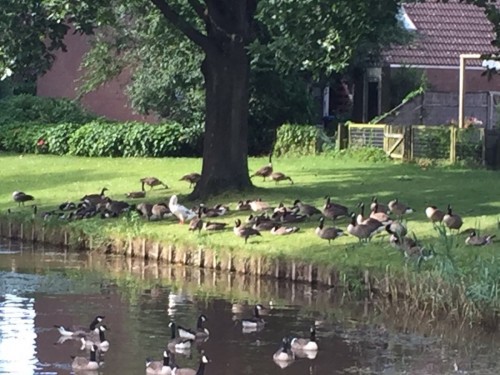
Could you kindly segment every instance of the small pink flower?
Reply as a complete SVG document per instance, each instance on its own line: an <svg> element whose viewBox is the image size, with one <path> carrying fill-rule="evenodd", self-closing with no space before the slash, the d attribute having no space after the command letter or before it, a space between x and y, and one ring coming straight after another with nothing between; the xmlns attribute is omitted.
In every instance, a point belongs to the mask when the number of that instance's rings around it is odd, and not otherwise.
<svg viewBox="0 0 500 375"><path fill-rule="evenodd" d="M41 138L37 141L37 146L41 146L45 145L45 141Z"/></svg>

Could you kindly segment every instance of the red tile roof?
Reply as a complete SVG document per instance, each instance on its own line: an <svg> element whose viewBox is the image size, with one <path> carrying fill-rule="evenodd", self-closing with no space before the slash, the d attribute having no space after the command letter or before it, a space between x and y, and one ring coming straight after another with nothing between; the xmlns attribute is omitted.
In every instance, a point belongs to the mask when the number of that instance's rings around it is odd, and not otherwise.
<svg viewBox="0 0 500 375"><path fill-rule="evenodd" d="M495 38L492 25L486 17L482 8L452 0L447 3L436 3L428 0L424 3L409 3L403 5L405 11L417 29L414 40L405 46L394 46L383 54L385 62L391 64L414 65L447 66L459 66L459 55L465 53L476 53L483 54L497 52L490 42ZM480 61L470 61L467 65L481 65Z"/></svg>

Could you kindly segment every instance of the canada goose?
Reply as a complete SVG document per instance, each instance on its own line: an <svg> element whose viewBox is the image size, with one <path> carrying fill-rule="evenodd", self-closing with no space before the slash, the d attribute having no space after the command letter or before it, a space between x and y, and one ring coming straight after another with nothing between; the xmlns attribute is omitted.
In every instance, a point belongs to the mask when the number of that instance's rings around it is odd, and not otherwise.
<svg viewBox="0 0 500 375"><path fill-rule="evenodd" d="M75 203L67 201L59 205L59 210L63 211L67 211L76 209L77 207Z"/></svg>
<svg viewBox="0 0 500 375"><path fill-rule="evenodd" d="M302 215L295 212L290 211L285 207L283 207L283 209L274 213L271 218L273 220L282 223L293 223L302 222L306 220L307 219L307 215Z"/></svg>
<svg viewBox="0 0 500 375"><path fill-rule="evenodd" d="M153 205L149 203L141 203L136 206L137 213L138 212L144 217L149 220L152 215L152 211Z"/></svg>
<svg viewBox="0 0 500 375"><path fill-rule="evenodd" d="M382 226L376 228L372 226L363 224L357 224L356 219L356 214L352 212L351 219L351 223L347 227L347 232L352 235L356 237L361 241L371 239L371 237L385 228Z"/></svg>
<svg viewBox="0 0 500 375"><path fill-rule="evenodd" d="M207 358L203 352L202 353L198 369L196 370L189 368L180 368L176 366L172 369L172 375L204 375L205 367L208 362L209 364L209 359Z"/></svg>
<svg viewBox="0 0 500 375"><path fill-rule="evenodd" d="M406 236L408 231L407 228L402 222L398 221L393 221L385 226L386 230L388 233L393 234L399 237L403 237ZM391 232L387 231L387 227L388 227Z"/></svg>
<svg viewBox="0 0 500 375"><path fill-rule="evenodd" d="M454 229L459 230L463 223L462 218L458 215L453 213L451 205L449 203L447 210L447 214L443 216L443 221L444 225L450 229Z"/></svg>
<svg viewBox="0 0 500 375"><path fill-rule="evenodd" d="M124 201L113 201L109 200L105 205L105 209L117 214L120 214L129 210L130 208L130 204Z"/></svg>
<svg viewBox="0 0 500 375"><path fill-rule="evenodd" d="M265 211L271 208L267 202L263 202L260 198L249 202L251 210L255 212L264 211Z"/></svg>
<svg viewBox="0 0 500 375"><path fill-rule="evenodd" d="M167 347L171 352L175 352L176 350L180 350L180 351L188 349L190 349L193 340L191 339L184 338L180 337L176 337L176 331L177 327L175 323L170 321L169 326L171 329L171 340L168 342Z"/></svg>
<svg viewBox="0 0 500 375"><path fill-rule="evenodd" d="M280 181L282 181L289 180L291 184L294 184L293 180L288 176L281 172L274 172L270 174L270 178L271 180L276 182L277 185Z"/></svg>
<svg viewBox="0 0 500 375"><path fill-rule="evenodd" d="M191 188L191 187L199 182L201 178L201 174L193 172L185 175L181 177L179 181L185 181L190 183L189 188Z"/></svg>
<svg viewBox="0 0 500 375"><path fill-rule="evenodd" d="M309 217L314 215L317 214L321 214L321 211L315 207L311 205L302 203L299 199L298 199L294 201L293 206L294 207L298 208L298 212L303 215L305 215Z"/></svg>
<svg viewBox="0 0 500 375"><path fill-rule="evenodd" d="M146 192L144 191L137 191L133 192L129 192L124 195L128 198L134 199L143 198L146 196Z"/></svg>
<svg viewBox="0 0 500 375"><path fill-rule="evenodd" d="M315 230L316 235L321 238L327 240L329 240L328 241L330 245L331 241L343 235L344 233L343 231L337 228L333 227L324 227L324 217L321 217L319 221L318 227Z"/></svg>
<svg viewBox="0 0 500 375"><path fill-rule="evenodd" d="M30 201L36 199L31 195L25 194L24 192L16 191L12 193L12 196L13 200L18 203L18 205L19 207L22 203L23 207L26 201Z"/></svg>
<svg viewBox="0 0 500 375"><path fill-rule="evenodd" d="M390 211L391 212L395 215L397 216L401 216L405 214L409 214L414 212L414 210L408 206L400 202L399 201L398 199L394 199L388 203L388 207Z"/></svg>
<svg viewBox="0 0 500 375"><path fill-rule="evenodd" d="M316 341L316 332L315 327L313 324L310 329L310 337L309 339L301 338L295 338L297 337L292 338L291 342L291 346L292 350L313 351L317 351L318 349L318 345Z"/></svg>
<svg viewBox="0 0 500 375"><path fill-rule="evenodd" d="M76 356L70 356L73 360L71 366L74 371L97 370L99 369L99 364L96 359L96 352L98 348L95 345L91 347L90 354L90 359L88 358Z"/></svg>
<svg viewBox="0 0 500 375"><path fill-rule="evenodd" d="M298 227L290 227L282 226L279 224L274 224L274 225L270 232L274 235L287 235L298 232L301 229Z"/></svg>
<svg viewBox="0 0 500 375"><path fill-rule="evenodd" d="M360 213L356 216L356 220L357 224L362 224L370 226L377 228L383 225L381 221L374 217L365 217L364 214L364 209L365 207L363 202L361 202L358 206L360 209ZM385 215L384 213L380 213L381 215ZM378 217L382 218L380 215Z"/></svg>
<svg viewBox="0 0 500 375"><path fill-rule="evenodd" d="M260 313L260 309L261 311L264 307L260 304L256 304L254 307L254 316L251 318L242 319L241 321L243 329L248 328L255 328L262 327L265 325L265 321L261 318Z"/></svg>
<svg viewBox="0 0 500 375"><path fill-rule="evenodd" d="M198 211L198 215L191 220L188 230L190 231L194 231L198 230L198 233L200 233L203 226L202 213L203 207L199 207Z"/></svg>
<svg viewBox="0 0 500 375"><path fill-rule="evenodd" d="M168 352L169 351L164 351L163 354L163 361L152 361L150 358L146 359L146 374L153 375L170 375L172 371L171 367L170 366L170 358Z"/></svg>
<svg viewBox="0 0 500 375"><path fill-rule="evenodd" d="M494 241L491 240L497 236L495 235L487 235L479 236L475 231L471 231L469 235L464 242L468 245L475 246L481 246L485 245L490 244Z"/></svg>
<svg viewBox="0 0 500 375"><path fill-rule="evenodd" d="M61 325L55 325L54 327L58 329L59 333L63 336L67 336L80 337L81 335L85 335L91 332L98 334L100 330L96 327L106 317L98 315L92 321L88 329L86 327L78 326L74 326L70 328L67 328Z"/></svg>
<svg viewBox="0 0 500 375"><path fill-rule="evenodd" d="M437 223L442 222L445 215L445 213L437 208L436 206L430 206L425 209L425 213L428 219L432 221L434 223L439 222Z"/></svg>
<svg viewBox="0 0 500 375"><path fill-rule="evenodd" d="M178 199L176 195L172 195L169 202L169 208L173 215L175 215L179 220L180 224L184 224L185 221L189 221L190 220L196 216L196 213L182 205L178 204Z"/></svg>
<svg viewBox="0 0 500 375"><path fill-rule="evenodd" d="M336 203L332 203L329 196L327 196L326 199L325 204L323 208L323 215L327 218L335 220L336 218L346 216L348 215L348 211L347 207L344 206Z"/></svg>
<svg viewBox="0 0 500 375"><path fill-rule="evenodd" d="M166 203L157 203L152 206L150 220L160 220L173 216L173 215L168 206Z"/></svg>
<svg viewBox="0 0 500 375"><path fill-rule="evenodd" d="M273 360L279 362L283 361L285 362L289 361L293 361L295 358L294 354L291 349L290 341L287 337L283 337L281 345L280 347L273 355Z"/></svg>
<svg viewBox="0 0 500 375"><path fill-rule="evenodd" d="M249 237L252 236L261 236L261 234L259 231L252 228L245 227L241 225L241 221L240 219L236 219L235 221L235 225L233 229L233 231L236 235L245 239L245 244L246 244Z"/></svg>
<svg viewBox="0 0 500 375"><path fill-rule="evenodd" d="M268 215L267 213L263 213L260 215L255 215L255 216L252 214L247 218L246 223L250 226L254 224L259 220L259 222L268 221L273 221Z"/></svg>
<svg viewBox="0 0 500 375"><path fill-rule="evenodd" d="M227 225L227 223L216 222L212 222L208 221L203 223L203 229L207 231L215 231L224 230Z"/></svg>
<svg viewBox="0 0 500 375"><path fill-rule="evenodd" d="M162 182L162 181L155 177L145 177L138 180L140 181L142 186L142 190L144 190L144 185L148 185L150 188L150 190L154 188L152 187L158 186L162 186L166 189L168 189L168 186Z"/></svg>
<svg viewBox="0 0 500 375"><path fill-rule="evenodd" d="M406 250L414 247L417 246L417 242L413 239L409 237L405 236L407 234L401 235L397 233L391 229L391 224L389 224L385 226L386 231L391 235L389 238L389 242L392 246L397 248L401 250Z"/></svg>
<svg viewBox="0 0 500 375"><path fill-rule="evenodd" d="M236 205L236 210L239 211L247 211L251 210L250 202L251 202L250 200L244 201L240 200Z"/></svg>
<svg viewBox="0 0 500 375"><path fill-rule="evenodd" d="M370 214L370 218L374 219L380 222L384 225L388 224L388 223L392 222L392 219L384 212L378 212L378 204L375 204L375 206L372 210Z"/></svg>
<svg viewBox="0 0 500 375"><path fill-rule="evenodd" d="M110 345L109 341L105 338L105 332L107 329L106 325L102 325L98 327L99 333L97 337L96 337L94 332L85 336L86 337L81 337L82 346L81 350L83 350L87 347L97 346L100 351L104 352L108 351Z"/></svg>
<svg viewBox="0 0 500 375"><path fill-rule="evenodd" d="M249 177L252 178L258 176L263 177L263 181L265 181L266 177L268 177L273 173L272 160L272 154L270 154L269 157L269 164L257 170L254 174Z"/></svg>
<svg viewBox="0 0 500 375"><path fill-rule="evenodd" d="M95 205L101 202L102 202L105 197L105 192L109 190L106 187L102 188L102 189L100 194L91 194L83 196L80 200L80 201L87 202L90 204Z"/></svg>
<svg viewBox="0 0 500 375"><path fill-rule="evenodd" d="M203 326L204 324L207 320L206 316L203 314L198 317L197 323L197 327L195 331L193 330L178 326L179 337L195 340L199 340L208 338L209 334L209 331Z"/></svg>
<svg viewBox="0 0 500 375"><path fill-rule="evenodd" d="M275 223L273 221L269 220L263 220L258 216L256 219L256 220L252 227L254 230L261 231L270 231L275 225Z"/></svg>
<svg viewBox="0 0 500 375"><path fill-rule="evenodd" d="M223 204L217 204L212 208L208 208L204 206L201 206L202 210L203 216L210 217L217 217L225 215L227 213L228 209L227 207L222 205Z"/></svg>
<svg viewBox="0 0 500 375"><path fill-rule="evenodd" d="M375 208L376 212L378 212L389 213L390 211L387 205L381 204L378 201L377 197L375 196L372 197L372 202L370 206L370 209L372 212Z"/></svg>

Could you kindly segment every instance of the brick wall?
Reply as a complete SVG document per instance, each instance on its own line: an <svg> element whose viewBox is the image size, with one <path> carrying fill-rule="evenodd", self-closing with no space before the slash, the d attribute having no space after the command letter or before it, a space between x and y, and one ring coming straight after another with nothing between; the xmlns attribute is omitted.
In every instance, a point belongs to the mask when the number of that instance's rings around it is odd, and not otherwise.
<svg viewBox="0 0 500 375"><path fill-rule="evenodd" d="M65 38L67 49L66 53L59 51L56 55L56 59L50 71L38 79L37 84L37 95L46 97L75 98L77 95L77 90L82 74L80 68L80 64L83 56L90 49L88 37L74 34L70 31ZM125 87L130 78L130 72L125 72L117 78L109 82L90 93L84 96L81 100L82 105L92 112L105 117L116 120L125 121L132 120L150 122L157 122L156 117L139 115L133 111L124 92Z"/></svg>

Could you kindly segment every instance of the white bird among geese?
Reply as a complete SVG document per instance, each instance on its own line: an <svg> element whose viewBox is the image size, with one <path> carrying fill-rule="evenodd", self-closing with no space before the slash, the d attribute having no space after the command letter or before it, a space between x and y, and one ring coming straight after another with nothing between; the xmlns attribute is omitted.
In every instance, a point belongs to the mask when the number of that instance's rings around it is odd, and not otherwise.
<svg viewBox="0 0 500 375"><path fill-rule="evenodd" d="M169 202L169 208L172 214L176 216L179 220L180 225L185 223L185 222L190 220L197 216L195 212L182 205L179 204L177 195L172 195Z"/></svg>

